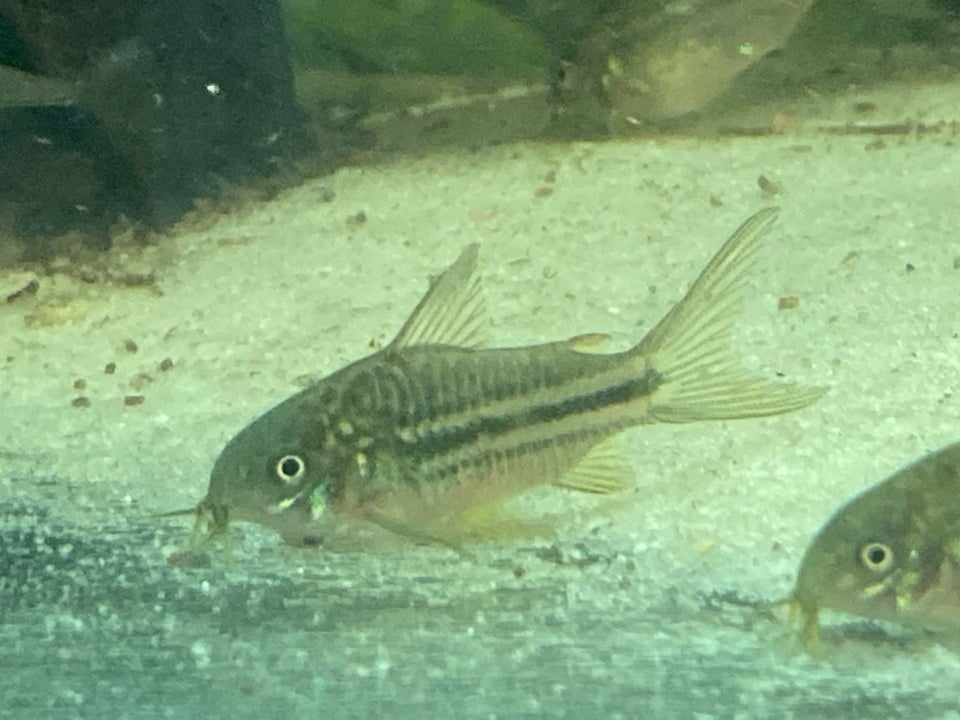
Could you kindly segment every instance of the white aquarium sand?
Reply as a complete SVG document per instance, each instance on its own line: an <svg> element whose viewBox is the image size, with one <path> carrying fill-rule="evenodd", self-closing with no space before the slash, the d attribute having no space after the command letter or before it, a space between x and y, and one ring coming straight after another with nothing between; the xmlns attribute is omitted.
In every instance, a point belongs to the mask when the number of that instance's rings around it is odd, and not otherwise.
<svg viewBox="0 0 960 720"><path fill-rule="evenodd" d="M137 263L155 263L159 292L42 278L38 296L0 306L0 718L796 718L960 718L960 644L828 614L823 658L803 653L782 608L759 613L747 605L787 595L807 541L841 501L922 454L960 438L960 168L956 137L943 133L919 137L801 135L752 139L509 146L342 171L165 242ZM781 220L768 238L736 333L748 366L830 390L814 407L772 419L639 428L624 443L636 470L636 491L605 499L547 487L515 501L516 513L552 517L556 537L502 539L471 547L469 554L382 536L369 546L295 550L261 528L235 525L230 556L211 544L209 567L171 567L166 560L188 540L192 518L155 518L157 513L193 506L204 494L212 463L228 438L311 376L326 374L391 339L428 284L468 243L480 241L494 341L504 345L540 342L590 332L608 332L612 350L633 344L677 301L727 235L750 214L771 203L782 206ZM757 185L761 174L781 188L773 197Z"/></svg>

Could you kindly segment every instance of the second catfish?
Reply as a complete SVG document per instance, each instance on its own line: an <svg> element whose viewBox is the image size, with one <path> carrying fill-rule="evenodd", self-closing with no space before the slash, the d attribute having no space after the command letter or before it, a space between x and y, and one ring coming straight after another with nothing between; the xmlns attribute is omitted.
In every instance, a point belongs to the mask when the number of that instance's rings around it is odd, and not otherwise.
<svg viewBox="0 0 960 720"><path fill-rule="evenodd" d="M758 247L778 214L772 207L751 216L718 251L682 300L634 348L610 355L583 351L601 336L589 335L537 346L482 349L488 324L477 269L478 246L468 246L454 264L434 282L392 342L383 349L336 372L287 399L252 422L229 442L214 465L208 492L197 508L198 518L222 532L231 520L253 521L276 530L292 545L318 545L334 527L366 520L406 536L455 543L463 539L465 517L480 507L539 484L550 483L593 492L610 492L628 485L629 468L604 441L630 426L660 422L678 423L775 415L808 406L824 391L770 380L744 372L732 345L731 333Z"/></svg>

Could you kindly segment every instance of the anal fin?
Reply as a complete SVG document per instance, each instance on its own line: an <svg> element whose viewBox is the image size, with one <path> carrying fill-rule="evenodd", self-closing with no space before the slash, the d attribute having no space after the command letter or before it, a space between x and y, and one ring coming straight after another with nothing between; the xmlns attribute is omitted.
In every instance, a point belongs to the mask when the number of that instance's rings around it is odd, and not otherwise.
<svg viewBox="0 0 960 720"><path fill-rule="evenodd" d="M600 494L610 494L623 491L634 487L634 471L621 447L622 442L619 436L612 436L595 445L576 465L555 481L557 485L579 491Z"/></svg>

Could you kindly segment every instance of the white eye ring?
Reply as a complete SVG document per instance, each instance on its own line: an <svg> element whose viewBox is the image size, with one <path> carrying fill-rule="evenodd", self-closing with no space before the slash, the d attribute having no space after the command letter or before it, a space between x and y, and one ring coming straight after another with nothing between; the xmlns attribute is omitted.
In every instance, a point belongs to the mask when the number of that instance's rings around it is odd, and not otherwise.
<svg viewBox="0 0 960 720"><path fill-rule="evenodd" d="M285 455L278 460L275 466L276 475L285 483L291 483L300 479L303 475L305 471L305 463L298 455Z"/></svg>
<svg viewBox="0 0 960 720"><path fill-rule="evenodd" d="M872 542L865 544L861 549L860 556L861 561L866 568L873 572L878 574L883 573L890 569L894 562L894 554L892 549L889 545L879 542Z"/></svg>

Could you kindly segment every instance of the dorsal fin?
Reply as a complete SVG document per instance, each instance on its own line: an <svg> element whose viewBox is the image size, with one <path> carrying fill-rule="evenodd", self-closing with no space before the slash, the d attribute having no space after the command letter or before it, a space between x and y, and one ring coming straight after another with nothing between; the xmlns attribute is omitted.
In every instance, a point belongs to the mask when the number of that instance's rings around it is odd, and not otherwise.
<svg viewBox="0 0 960 720"><path fill-rule="evenodd" d="M458 259L433 282L430 288L420 301L390 345L393 350L416 345L443 345L473 348L482 346L485 342L487 329L489 325L477 264L479 244L471 244L464 249Z"/></svg>

